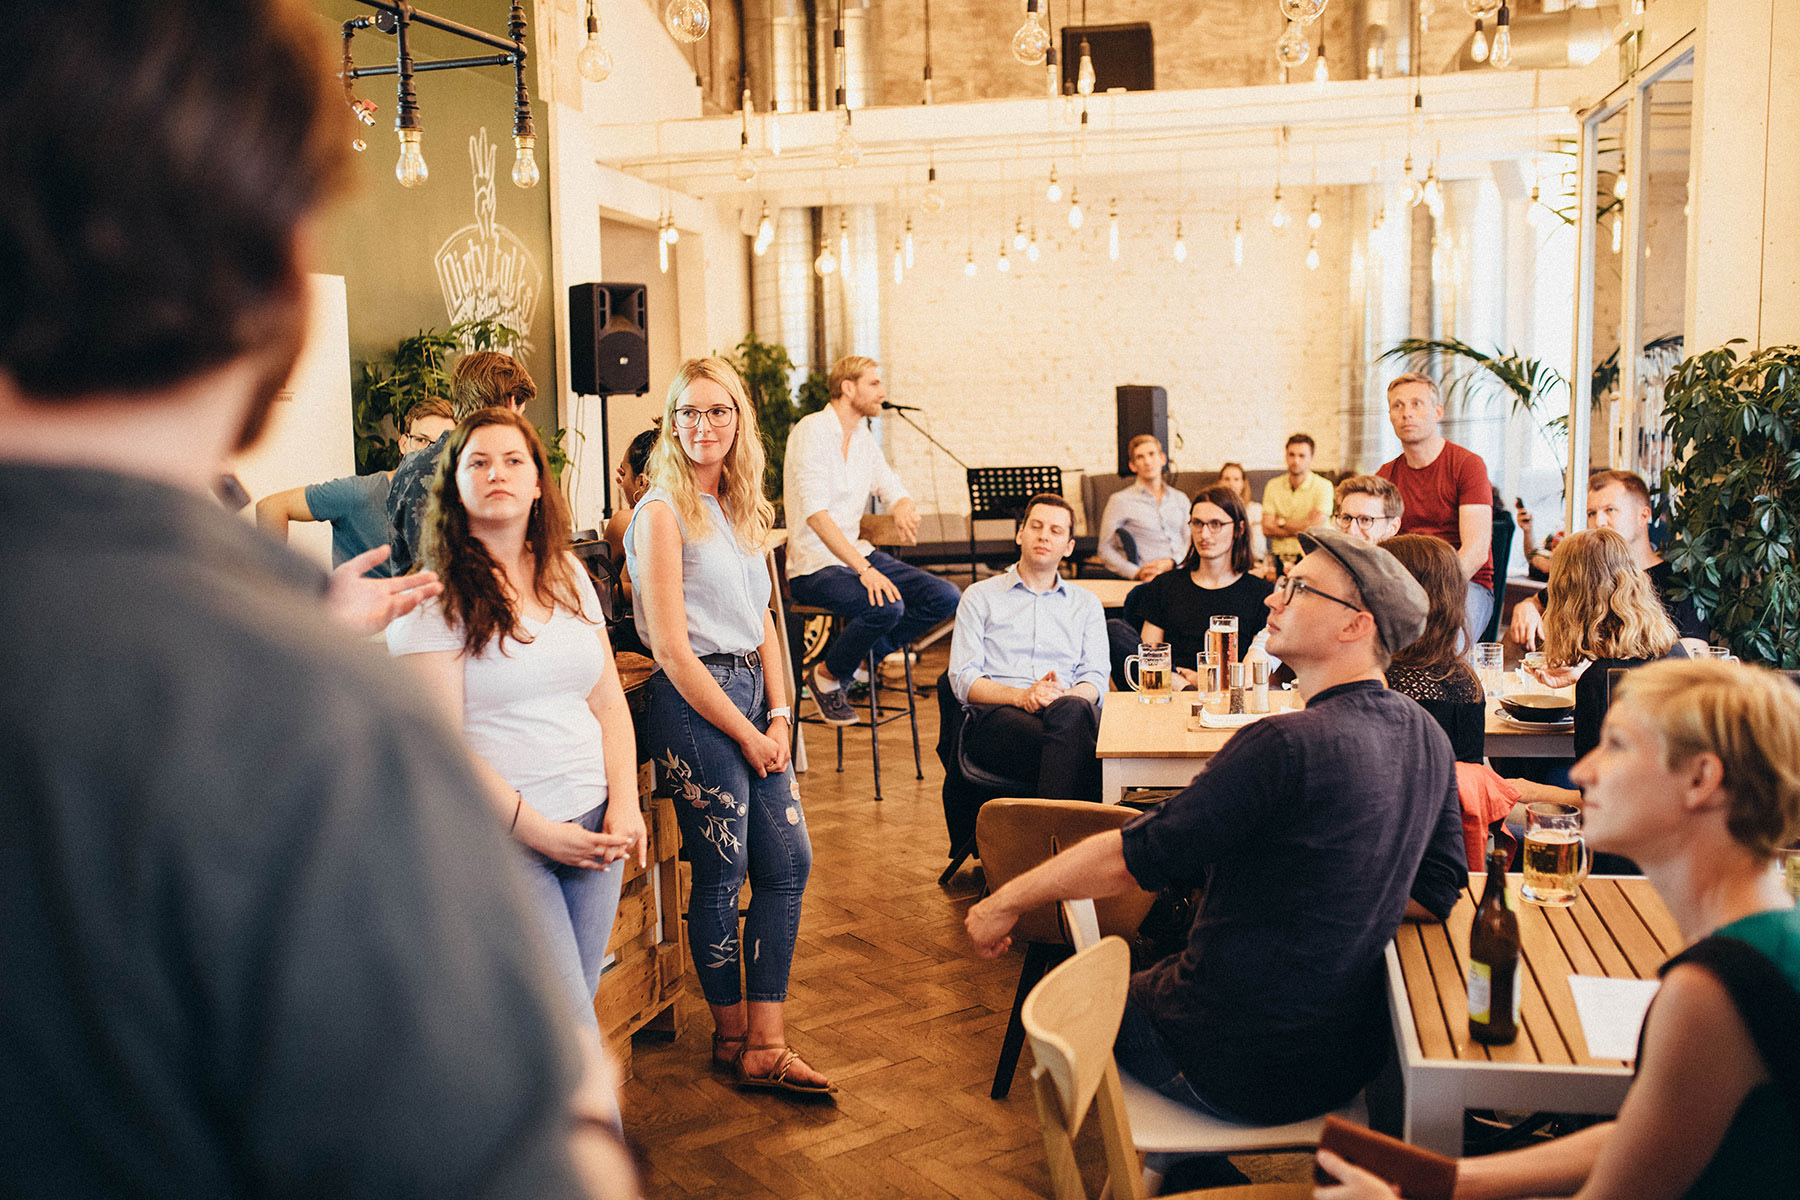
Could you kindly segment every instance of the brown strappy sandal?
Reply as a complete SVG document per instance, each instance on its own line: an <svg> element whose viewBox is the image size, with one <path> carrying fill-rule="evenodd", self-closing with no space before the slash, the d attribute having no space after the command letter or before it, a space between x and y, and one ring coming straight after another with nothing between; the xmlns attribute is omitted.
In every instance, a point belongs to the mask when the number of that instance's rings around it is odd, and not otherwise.
<svg viewBox="0 0 1800 1200"><path fill-rule="evenodd" d="M714 1070L727 1071L734 1071L742 1054L747 1035L726 1036L716 1031L712 1036L712 1048L711 1065ZM725 1048L734 1044L738 1047L736 1051L728 1054L724 1052Z"/></svg>
<svg viewBox="0 0 1800 1200"><path fill-rule="evenodd" d="M746 1068L741 1054L733 1066L736 1084L740 1089L756 1089L780 1091L819 1096L836 1094L838 1088L828 1082L820 1085L789 1079L789 1073L795 1063L803 1061L797 1053L783 1043L747 1045L745 1051L779 1050L783 1052L772 1069L765 1073L752 1073Z"/></svg>

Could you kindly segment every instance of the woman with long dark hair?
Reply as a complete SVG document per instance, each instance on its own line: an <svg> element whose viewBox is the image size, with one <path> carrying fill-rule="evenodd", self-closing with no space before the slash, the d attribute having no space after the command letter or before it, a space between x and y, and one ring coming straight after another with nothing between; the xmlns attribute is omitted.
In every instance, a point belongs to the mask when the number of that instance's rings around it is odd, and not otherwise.
<svg viewBox="0 0 1800 1200"><path fill-rule="evenodd" d="M720 358L684 362L669 386L661 430L648 462L650 489L640 498L626 540L637 628L662 670L652 678L647 740L656 750L659 771L679 795L675 809L693 870L687 926L696 972L714 1019L713 1064L733 1072L739 1086L817 1094L836 1089L786 1044L784 1006L812 851L789 758L790 711L769 602L772 585L764 555L774 513L763 486L764 456L753 409L737 372ZM747 878L753 886L740 947L738 897Z"/></svg>
<svg viewBox="0 0 1800 1200"><path fill-rule="evenodd" d="M466 738L505 827L527 852L531 890L556 967L576 1012L592 1023L591 1005L619 901L625 856L643 857L645 829L637 797L635 737L592 584L569 551L569 517L562 496L549 475L544 447L531 423L507 408L486 408L467 417L451 432L430 487L423 533L423 555L445 584L442 597L388 627L390 653L410 658Z"/></svg>
<svg viewBox="0 0 1800 1200"><path fill-rule="evenodd" d="M1418 534L1400 534L1379 544L1395 556L1422 586L1429 600L1425 631L1410 645L1395 653L1386 674L1389 688L1411 697L1429 712L1449 736L1458 762L1479 763L1485 761L1485 694L1479 678L1463 657L1467 586L1455 551L1444 539Z"/></svg>

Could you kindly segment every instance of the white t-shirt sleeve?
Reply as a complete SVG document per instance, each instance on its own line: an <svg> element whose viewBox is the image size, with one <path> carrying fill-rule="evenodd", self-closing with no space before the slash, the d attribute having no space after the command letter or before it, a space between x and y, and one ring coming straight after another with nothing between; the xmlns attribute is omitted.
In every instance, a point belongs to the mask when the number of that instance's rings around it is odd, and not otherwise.
<svg viewBox="0 0 1800 1200"><path fill-rule="evenodd" d="M447 650L462 650L463 644L462 633L448 625L440 599L433 598L412 612L397 618L387 626L386 635L389 651L393 657Z"/></svg>

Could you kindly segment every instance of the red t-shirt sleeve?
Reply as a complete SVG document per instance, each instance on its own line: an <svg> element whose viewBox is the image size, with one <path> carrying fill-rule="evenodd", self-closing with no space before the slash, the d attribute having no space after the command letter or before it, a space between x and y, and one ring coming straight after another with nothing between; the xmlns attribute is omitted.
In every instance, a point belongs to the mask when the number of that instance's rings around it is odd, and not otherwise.
<svg viewBox="0 0 1800 1200"><path fill-rule="evenodd" d="M1465 452L1461 457L1458 467L1456 485L1459 506L1474 505L1488 507L1492 506L1492 490L1484 463L1480 456L1472 452Z"/></svg>

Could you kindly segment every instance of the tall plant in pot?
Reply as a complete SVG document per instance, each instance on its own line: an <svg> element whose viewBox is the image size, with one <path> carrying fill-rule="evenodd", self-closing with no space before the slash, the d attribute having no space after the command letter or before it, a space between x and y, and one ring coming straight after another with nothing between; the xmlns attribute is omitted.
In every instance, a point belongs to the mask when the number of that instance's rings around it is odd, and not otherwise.
<svg viewBox="0 0 1800 1200"><path fill-rule="evenodd" d="M1796 534L1800 532L1800 346L1776 346L1757 351L1739 361L1738 340L1691 357L1677 366L1665 395L1664 428L1670 439L1671 464L1663 473L1674 545L1668 554L1676 599L1691 595L1716 636L1740 656L1788 669L1800 668L1800 566L1796 565Z"/></svg>

